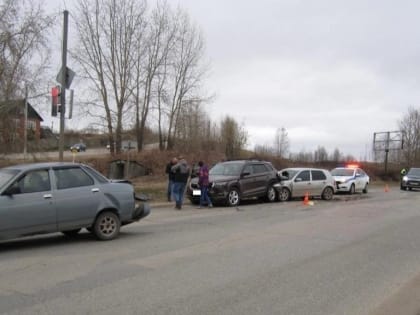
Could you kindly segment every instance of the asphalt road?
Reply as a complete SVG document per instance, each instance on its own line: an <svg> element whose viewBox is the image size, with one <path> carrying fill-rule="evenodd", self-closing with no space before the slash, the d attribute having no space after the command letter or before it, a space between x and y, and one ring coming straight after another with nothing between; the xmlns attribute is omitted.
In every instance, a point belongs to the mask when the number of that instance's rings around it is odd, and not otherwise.
<svg viewBox="0 0 420 315"><path fill-rule="evenodd" d="M74 239L67 239L59 234L0 243L0 314L254 314L389 314L417 314L420 309L419 295L411 294L420 287L420 192L402 192L392 186L388 193L381 188L371 189L368 195L341 196L330 202L315 200L313 206L304 206L301 200L283 203L261 204L252 203L236 208L197 209L186 205L182 211L176 211L169 207L155 207L152 214L143 221L123 228L119 238L109 242L97 242L89 233L84 232Z"/></svg>

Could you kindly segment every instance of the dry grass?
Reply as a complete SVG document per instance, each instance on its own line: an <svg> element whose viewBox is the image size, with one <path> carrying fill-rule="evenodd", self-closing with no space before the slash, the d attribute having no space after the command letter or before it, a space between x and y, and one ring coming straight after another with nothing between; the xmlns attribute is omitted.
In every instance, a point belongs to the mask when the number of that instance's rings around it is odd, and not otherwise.
<svg viewBox="0 0 420 315"><path fill-rule="evenodd" d="M166 201L167 195L166 197L167 185L167 177L163 175L151 175L149 176L139 177L134 179L130 179L134 186L137 194L143 194L147 196L151 201L155 202L159 202Z"/></svg>

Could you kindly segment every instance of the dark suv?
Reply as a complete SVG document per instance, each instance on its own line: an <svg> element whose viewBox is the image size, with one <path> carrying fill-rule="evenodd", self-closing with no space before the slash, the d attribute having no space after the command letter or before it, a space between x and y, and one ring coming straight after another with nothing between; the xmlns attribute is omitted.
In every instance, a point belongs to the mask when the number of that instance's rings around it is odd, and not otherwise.
<svg viewBox="0 0 420 315"><path fill-rule="evenodd" d="M277 177L277 171L270 162L253 160L236 160L217 163L209 170L209 195L213 203L224 203L230 206L237 206L242 199L257 197L264 198L268 201L272 202L277 200L277 192L274 185L279 185L279 181ZM198 178L192 178L188 186L187 195L191 202L195 204L199 203L200 195L200 189L198 183Z"/></svg>

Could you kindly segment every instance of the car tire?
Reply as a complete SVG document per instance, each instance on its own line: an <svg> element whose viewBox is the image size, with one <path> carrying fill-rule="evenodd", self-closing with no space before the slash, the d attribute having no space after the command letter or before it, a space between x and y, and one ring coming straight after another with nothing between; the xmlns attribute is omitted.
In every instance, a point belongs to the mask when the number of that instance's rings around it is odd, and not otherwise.
<svg viewBox="0 0 420 315"><path fill-rule="evenodd" d="M80 227L79 229L68 230L66 231L62 231L63 234L68 237L74 237L81 231Z"/></svg>
<svg viewBox="0 0 420 315"><path fill-rule="evenodd" d="M234 207L239 205L240 201L240 194L238 189L237 188L234 188L230 189L228 194L227 197L227 205L231 207Z"/></svg>
<svg viewBox="0 0 420 315"><path fill-rule="evenodd" d="M352 195L355 193L355 186L356 185L352 184L349 190L349 194Z"/></svg>
<svg viewBox="0 0 420 315"><path fill-rule="evenodd" d="M110 240L114 239L118 236L120 229L121 223L119 217L114 213L110 211L106 211L99 214L94 223L93 228L93 234L100 240Z"/></svg>
<svg viewBox="0 0 420 315"><path fill-rule="evenodd" d="M279 195L279 200L283 202L286 201L290 200L291 198L291 192L286 188L282 188Z"/></svg>
<svg viewBox="0 0 420 315"><path fill-rule="evenodd" d="M329 201L333 199L334 194L334 190L330 187L326 187L323 191L321 197L324 201L325 200Z"/></svg>
<svg viewBox="0 0 420 315"><path fill-rule="evenodd" d="M266 200L269 202L275 202L277 199L277 194L276 190L272 184L271 183L268 187L266 194Z"/></svg>
<svg viewBox="0 0 420 315"><path fill-rule="evenodd" d="M368 192L368 183L366 183L365 187L362 192L365 194L369 193Z"/></svg>

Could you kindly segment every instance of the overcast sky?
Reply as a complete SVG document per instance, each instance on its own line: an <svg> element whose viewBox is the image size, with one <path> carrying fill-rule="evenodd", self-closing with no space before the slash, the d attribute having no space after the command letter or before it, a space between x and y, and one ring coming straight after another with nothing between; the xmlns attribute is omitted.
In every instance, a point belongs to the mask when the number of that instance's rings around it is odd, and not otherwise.
<svg viewBox="0 0 420 315"><path fill-rule="evenodd" d="M214 101L207 109L215 121L228 114L243 123L249 134L250 149L256 144L266 144L272 146L277 128L285 127L288 131L292 152L312 151L321 144L331 153L337 146L342 153L351 154L358 158L369 157L374 132L397 130L398 122L411 106L418 108L420 103L420 27L419 23L420 1L370 0L216 0L207 1L188 0L167 0L174 6L179 5L188 11L192 18L202 30L206 41L206 53L211 65L211 70L206 85L208 92L217 95Z"/></svg>
<svg viewBox="0 0 420 315"><path fill-rule="evenodd" d="M211 62L212 70L208 82L209 89L218 95L208 110L215 119L228 113L243 122L249 132L251 145L264 144L273 145L275 130L282 126L288 130L292 151L313 151L319 144L331 152L337 147L344 153L352 153L356 158L365 157L372 146L373 132L396 130L398 121L406 113L409 106L420 107L420 27L419 23L420 1L366 0L252 0L217 0L207 1L185 0L170 0L174 5L178 3L187 10L203 31L207 45L207 54Z"/></svg>

